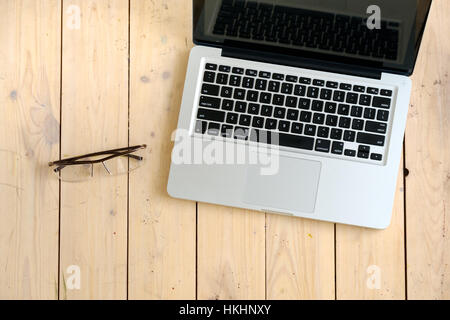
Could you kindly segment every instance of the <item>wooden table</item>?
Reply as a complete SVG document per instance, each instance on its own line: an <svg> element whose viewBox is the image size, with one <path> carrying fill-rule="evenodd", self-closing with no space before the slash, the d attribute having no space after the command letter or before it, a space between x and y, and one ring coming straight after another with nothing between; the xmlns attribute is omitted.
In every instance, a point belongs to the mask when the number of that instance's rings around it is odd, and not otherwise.
<svg viewBox="0 0 450 320"><path fill-rule="evenodd" d="M191 39L191 1L185 0L1 0L0 5L0 219L0 298L65 299L355 299L450 299L450 293L450 81L449 0L435 0L413 78L413 91L392 223L388 230L378 231L172 199L166 191L172 143L169 136L176 127ZM79 184L59 183L47 165L48 160L141 143L148 144L145 167L126 176L99 179ZM79 266L81 289L66 284L72 277L70 266Z"/></svg>

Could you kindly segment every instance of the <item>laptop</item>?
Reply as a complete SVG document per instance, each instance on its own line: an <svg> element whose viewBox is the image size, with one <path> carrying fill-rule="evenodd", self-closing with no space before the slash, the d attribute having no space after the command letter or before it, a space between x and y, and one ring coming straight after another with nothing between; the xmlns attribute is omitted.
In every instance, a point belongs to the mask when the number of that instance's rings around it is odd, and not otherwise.
<svg viewBox="0 0 450 320"><path fill-rule="evenodd" d="M413 71L432 0L193 0L193 38L196 45L190 53L177 129L172 136L174 141L167 190L172 197L305 218L379 229L384 229L390 224L411 90L410 76Z"/></svg>

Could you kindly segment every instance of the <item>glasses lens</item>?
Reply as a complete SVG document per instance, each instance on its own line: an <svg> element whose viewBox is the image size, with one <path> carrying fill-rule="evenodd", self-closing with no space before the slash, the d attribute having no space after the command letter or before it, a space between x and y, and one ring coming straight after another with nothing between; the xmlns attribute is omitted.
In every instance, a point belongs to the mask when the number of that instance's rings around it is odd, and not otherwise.
<svg viewBox="0 0 450 320"><path fill-rule="evenodd" d="M80 165L72 165L64 167L60 172L56 172L54 173L58 175L61 174L59 178L63 181L70 182L75 182L84 181L90 179L96 173L91 171L93 170L92 165L88 164L84 164ZM95 165L94 167L94 171L95 171Z"/></svg>
<svg viewBox="0 0 450 320"><path fill-rule="evenodd" d="M145 163L144 159L140 160L133 158L135 157L119 156L121 157L116 157L103 162L100 166L103 166L107 175L111 175L114 176L119 175L126 174L139 168ZM140 151L132 154L133 156L142 157Z"/></svg>

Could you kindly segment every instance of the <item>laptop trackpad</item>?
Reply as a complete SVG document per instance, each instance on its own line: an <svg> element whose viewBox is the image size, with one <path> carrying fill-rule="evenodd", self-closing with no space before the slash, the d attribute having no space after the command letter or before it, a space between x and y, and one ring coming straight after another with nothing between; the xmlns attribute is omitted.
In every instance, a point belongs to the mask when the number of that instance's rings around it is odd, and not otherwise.
<svg viewBox="0 0 450 320"><path fill-rule="evenodd" d="M248 204L255 205L262 209L273 210L280 209L293 212L298 211L310 213L314 212L316 198L321 167L321 162L285 157L279 157L279 165L278 170L272 170L276 173L269 175L261 175L262 166L258 165L249 165L247 173L244 195L244 202ZM262 171L267 173L267 169Z"/></svg>

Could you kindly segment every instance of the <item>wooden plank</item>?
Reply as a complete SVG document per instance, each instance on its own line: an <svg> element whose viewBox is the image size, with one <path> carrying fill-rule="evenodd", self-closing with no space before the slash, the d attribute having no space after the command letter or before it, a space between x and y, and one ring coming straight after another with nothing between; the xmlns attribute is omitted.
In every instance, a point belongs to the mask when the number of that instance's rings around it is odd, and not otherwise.
<svg viewBox="0 0 450 320"><path fill-rule="evenodd" d="M350 226L336 225L336 287L337 299L405 299L405 268L404 245L404 198L403 175L403 161L401 161L398 177L397 190L393 210L393 214L390 226L384 230L375 230Z"/></svg>
<svg viewBox="0 0 450 320"><path fill-rule="evenodd" d="M199 203L198 208L198 295L198 299L265 299L265 294L265 217L264 213L218 206L209 204Z"/></svg>
<svg viewBox="0 0 450 320"><path fill-rule="evenodd" d="M334 252L334 224L309 220L305 219L267 214L266 250L267 260L267 299L335 299Z"/></svg>
<svg viewBox="0 0 450 320"><path fill-rule="evenodd" d="M65 157L126 146L128 142L128 0L95 1L87 0L64 0L62 100L62 156ZM112 177L100 176L100 167L93 180L82 183L61 183L61 227L60 262L61 299L125 299L127 294L127 175ZM80 267L81 285L80 289L69 287L65 280L71 279L67 269L72 265ZM81 19L80 26L73 20L79 10Z"/></svg>
<svg viewBox="0 0 450 320"><path fill-rule="evenodd" d="M19 1L0 1L0 10L3 14L0 20L0 186L0 299L57 299L58 285L58 214L59 191L58 181L46 164L53 159L57 159L59 154L60 40L60 2L56 0L40 1L29 0Z"/></svg>
<svg viewBox="0 0 450 320"><path fill-rule="evenodd" d="M189 52L192 45L191 8L191 1L165 0L131 0L130 32L131 36L130 113L130 144L148 144L145 155L147 159L144 167L130 174L129 277L129 299L195 299L196 279L196 262L195 258L196 244L196 202L183 201L170 198L166 191L172 144L170 140L171 134L176 128Z"/></svg>
<svg viewBox="0 0 450 320"><path fill-rule="evenodd" d="M413 79L414 84L406 135L406 165L410 173L406 180L407 286L409 299L450 299L450 239L449 235L450 219L448 215L450 206L450 84L450 42L443 40L446 36L444 30L450 30L450 1L438 0L433 3L421 50Z"/></svg>

